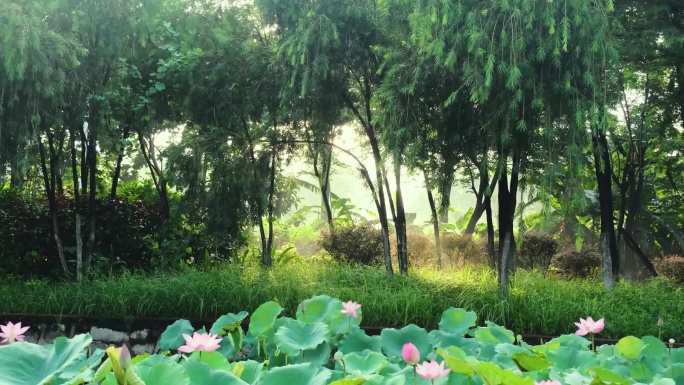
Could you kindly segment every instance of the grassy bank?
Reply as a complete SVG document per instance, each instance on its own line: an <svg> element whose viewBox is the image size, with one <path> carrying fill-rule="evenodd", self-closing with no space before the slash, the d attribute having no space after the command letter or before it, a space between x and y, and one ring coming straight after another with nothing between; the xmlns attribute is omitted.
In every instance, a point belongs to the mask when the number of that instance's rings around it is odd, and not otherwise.
<svg viewBox="0 0 684 385"><path fill-rule="evenodd" d="M487 320L503 325L521 334L558 334L575 332L573 322L582 317L606 318L606 327L601 337L620 337L626 335L657 335L656 321L660 315L664 318L663 337L684 340L684 290L662 279L642 284L621 282L612 292L605 292L598 281L560 281L534 273L520 272L513 278L510 298L502 299L498 294L495 276L488 270L443 271L432 269L415 270L410 277L389 277L381 270L372 268L300 264L280 267L269 271L257 267L229 266L208 272L192 271L148 276L133 274L104 278L81 284L6 281L0 284L0 313L39 313L82 315L140 317L187 317L214 318L229 312L252 311L264 301L276 300L290 313L304 299L320 294L326 294L344 300L353 300L363 305L363 324L369 326L401 326L412 323L425 327L436 327L442 312L452 306L476 311L480 325Z"/></svg>

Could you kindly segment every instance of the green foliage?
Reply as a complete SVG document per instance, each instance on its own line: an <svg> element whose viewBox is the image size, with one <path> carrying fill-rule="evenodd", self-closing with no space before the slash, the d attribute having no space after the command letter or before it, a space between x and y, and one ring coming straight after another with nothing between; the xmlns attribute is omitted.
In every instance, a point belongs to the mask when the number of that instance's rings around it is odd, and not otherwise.
<svg viewBox="0 0 684 385"><path fill-rule="evenodd" d="M381 263L383 254L380 230L368 223L358 224L351 222L339 222L331 229L323 229L320 234L318 245L332 256L335 260L346 263L360 263L364 265L376 265Z"/></svg>
<svg viewBox="0 0 684 385"><path fill-rule="evenodd" d="M453 233L446 233L441 235L441 244L444 255L447 256L453 267L470 265L480 267L487 266L488 261L486 245L486 239L476 240L473 236Z"/></svg>
<svg viewBox="0 0 684 385"><path fill-rule="evenodd" d="M574 248L570 248L556 254L553 259L553 265L559 270L561 274L568 277L585 278L593 275L602 264L602 259L598 252L589 248L584 248L579 251Z"/></svg>
<svg viewBox="0 0 684 385"><path fill-rule="evenodd" d="M5 301L5 313L54 314L115 317L178 317L208 319L206 327L211 328L213 320L229 312L237 314L244 309L252 313L249 321L253 323L262 318L263 334L274 333L273 324L278 316L286 316L306 322L325 322L344 333L350 325L344 316L332 322L325 319L339 315L341 305L333 306L329 299L315 299L320 309L307 301L307 320L298 315L302 302L319 293L362 303L363 324L368 326L399 327L412 323L425 328L437 328L441 320L433 315L451 307L474 309L479 315L479 320L487 319L521 334L555 335L575 332L575 326L567 320L591 315L595 318L604 317L610 321L600 336L608 338L619 338L626 335L647 335L656 333L656 322L659 315L666 321L662 331L663 337L684 340L684 327L676 321L684 317L680 302L684 301L682 288L667 280L658 279L645 283L619 282L613 292L606 293L595 280L560 280L521 270L513 276L510 297L502 301L497 290L495 274L488 270L471 270L455 271L424 268L413 270L409 278L388 277L381 269L333 264L326 262L278 266L268 270L253 266L228 265L219 269L162 273L157 275L127 274L96 279L84 284L61 283L53 284L42 281L20 282L12 279L0 282L0 295ZM262 303L273 300L282 303L262 317L256 310ZM372 347L376 342L362 340L357 343ZM352 319L352 325L359 321Z"/></svg>
<svg viewBox="0 0 684 385"><path fill-rule="evenodd" d="M557 251L558 247L558 243L550 234L536 233L526 233L523 235L522 246L517 255L517 262L519 267L527 270L537 269L545 273L549 268L553 258Z"/></svg>
<svg viewBox="0 0 684 385"><path fill-rule="evenodd" d="M656 269L659 274L668 278L679 284L684 283L684 257L678 256L670 256L654 260L654 265Z"/></svg>

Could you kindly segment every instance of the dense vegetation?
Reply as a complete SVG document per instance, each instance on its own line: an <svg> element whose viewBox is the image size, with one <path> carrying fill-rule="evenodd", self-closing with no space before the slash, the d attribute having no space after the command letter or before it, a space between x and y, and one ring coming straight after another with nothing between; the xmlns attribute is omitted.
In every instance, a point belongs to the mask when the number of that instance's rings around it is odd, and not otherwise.
<svg viewBox="0 0 684 385"><path fill-rule="evenodd" d="M515 258L527 230L550 233L563 244L600 252L604 288L611 289L621 276L630 278L656 274L655 259L681 253L684 245L682 131L684 117L684 9L678 0L637 1L427 0L212 1L158 0L0 0L0 256L4 273L33 276L61 276L79 281L123 267L151 270L192 264L206 266L256 253L265 267L288 258L277 246L279 219L296 204L296 186L304 184L282 173L292 159L307 159L318 184L310 187L321 195L319 221L332 237L343 222L355 220L329 188L335 162L359 169L359 180L374 199L379 240L363 248L377 250L387 273L408 274L410 241L401 185L406 169L423 176L431 208L434 264L441 264L449 239L439 237L454 226L448 215L450 189L457 183L466 183L476 197L476 205L461 222L462 232L486 238L487 263L497 270L499 290L509 292L509 273L519 266L546 269L554 253L541 250ZM335 143L342 125L354 125L362 134L374 163L367 169L355 154ZM160 151L154 139L173 130L180 139ZM681 271L676 257L663 264L668 271ZM525 216L526 207L541 202L542 212ZM571 266L575 254L566 251Z"/></svg>
<svg viewBox="0 0 684 385"><path fill-rule="evenodd" d="M668 280L658 279L644 284L621 282L610 292L603 290L597 279L562 281L536 273L518 272L513 276L510 294L504 301L500 298L495 275L488 269L467 269L457 272L425 268L415 270L407 277L389 277L379 268L307 263L278 266L269 270L252 264L247 266L229 266L206 272L190 271L159 274L153 277L137 274L104 277L83 283L49 284L43 281L7 282L0 283L0 294L5 301L2 309L10 313L106 316L128 318L151 317L215 319L228 312L253 311L263 302L274 300L287 309L285 315L293 317L293 312L303 300L316 295L329 295L363 304L363 325L374 327L401 327L412 323L425 328L436 328L443 308L460 307L477 312L481 326L487 319L521 334L559 335L576 331L573 321L588 315L609 320L600 338L621 338L627 335L658 335L657 319L663 317L662 337L684 341L683 307L684 291Z"/></svg>

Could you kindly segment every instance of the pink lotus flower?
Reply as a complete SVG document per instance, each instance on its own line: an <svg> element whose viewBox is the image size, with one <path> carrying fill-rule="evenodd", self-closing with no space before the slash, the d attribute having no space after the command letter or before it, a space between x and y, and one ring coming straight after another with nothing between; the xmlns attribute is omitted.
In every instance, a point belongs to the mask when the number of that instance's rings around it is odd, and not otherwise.
<svg viewBox="0 0 684 385"><path fill-rule="evenodd" d="M402 357L405 362L411 366L415 366L420 360L420 353L415 345L409 342L404 345L402 349Z"/></svg>
<svg viewBox="0 0 684 385"><path fill-rule="evenodd" d="M201 334L195 332L191 338L188 334L182 334L182 335L186 342L186 344L178 348L178 351L186 353L191 353L194 351L202 351L211 352L219 348L219 344L222 339L209 333L205 333Z"/></svg>
<svg viewBox="0 0 684 385"><path fill-rule="evenodd" d="M535 385L563 385L557 380L548 380L546 381L541 381L539 382L535 381Z"/></svg>
<svg viewBox="0 0 684 385"><path fill-rule="evenodd" d="M0 325L0 330L3 330L0 333L0 338L4 338L0 343L12 343L16 341L23 341L25 337L23 335L30 327L21 327L21 322L14 324L11 322L9 322L5 325Z"/></svg>
<svg viewBox="0 0 684 385"><path fill-rule="evenodd" d="M424 379L433 380L441 377L446 376L452 371L449 369L444 369L444 362L438 363L434 360L427 362L427 361L420 365L416 366L416 372Z"/></svg>
<svg viewBox="0 0 684 385"><path fill-rule="evenodd" d="M352 301L345 302L342 303L344 309L340 312L345 315L349 318L353 316L354 318L358 318L358 314L357 311L361 306L361 305Z"/></svg>
<svg viewBox="0 0 684 385"><path fill-rule="evenodd" d="M583 336L589 333L593 333L595 334L601 332L604 328L604 318L599 319L598 321L594 321L591 317L587 317L586 321L580 317L580 323L575 322L574 324L579 328L575 333L576 335Z"/></svg>

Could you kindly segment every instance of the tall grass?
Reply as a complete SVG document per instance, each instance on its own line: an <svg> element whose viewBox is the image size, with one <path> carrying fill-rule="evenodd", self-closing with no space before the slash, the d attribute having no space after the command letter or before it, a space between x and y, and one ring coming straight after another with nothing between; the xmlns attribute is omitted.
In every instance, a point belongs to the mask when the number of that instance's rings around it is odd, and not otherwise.
<svg viewBox="0 0 684 385"><path fill-rule="evenodd" d="M255 266L228 266L209 271L189 271L153 275L133 274L105 277L81 284L73 283L50 284L39 281L22 282L8 281L0 283L0 313L21 313L133 317L214 318L229 312L252 311L265 301L276 300L291 314L300 302L315 295L325 294L344 300L353 300L363 305L363 325L401 327L410 323L429 328L437 327L442 312L451 306L476 311L479 325L486 320L505 326L520 334L559 334L575 332L573 322L582 317L606 318L606 327L600 336L613 338L628 335L657 335L656 323L659 316L664 318L663 337L684 340L684 290L668 281L659 279L644 283L619 283L612 292L605 292L598 281L585 280L561 281L532 272L520 272L513 277L509 298L499 297L495 275L489 270L441 270L424 268L411 271L411 276L389 276L378 268L306 263L281 266L268 270Z"/></svg>

